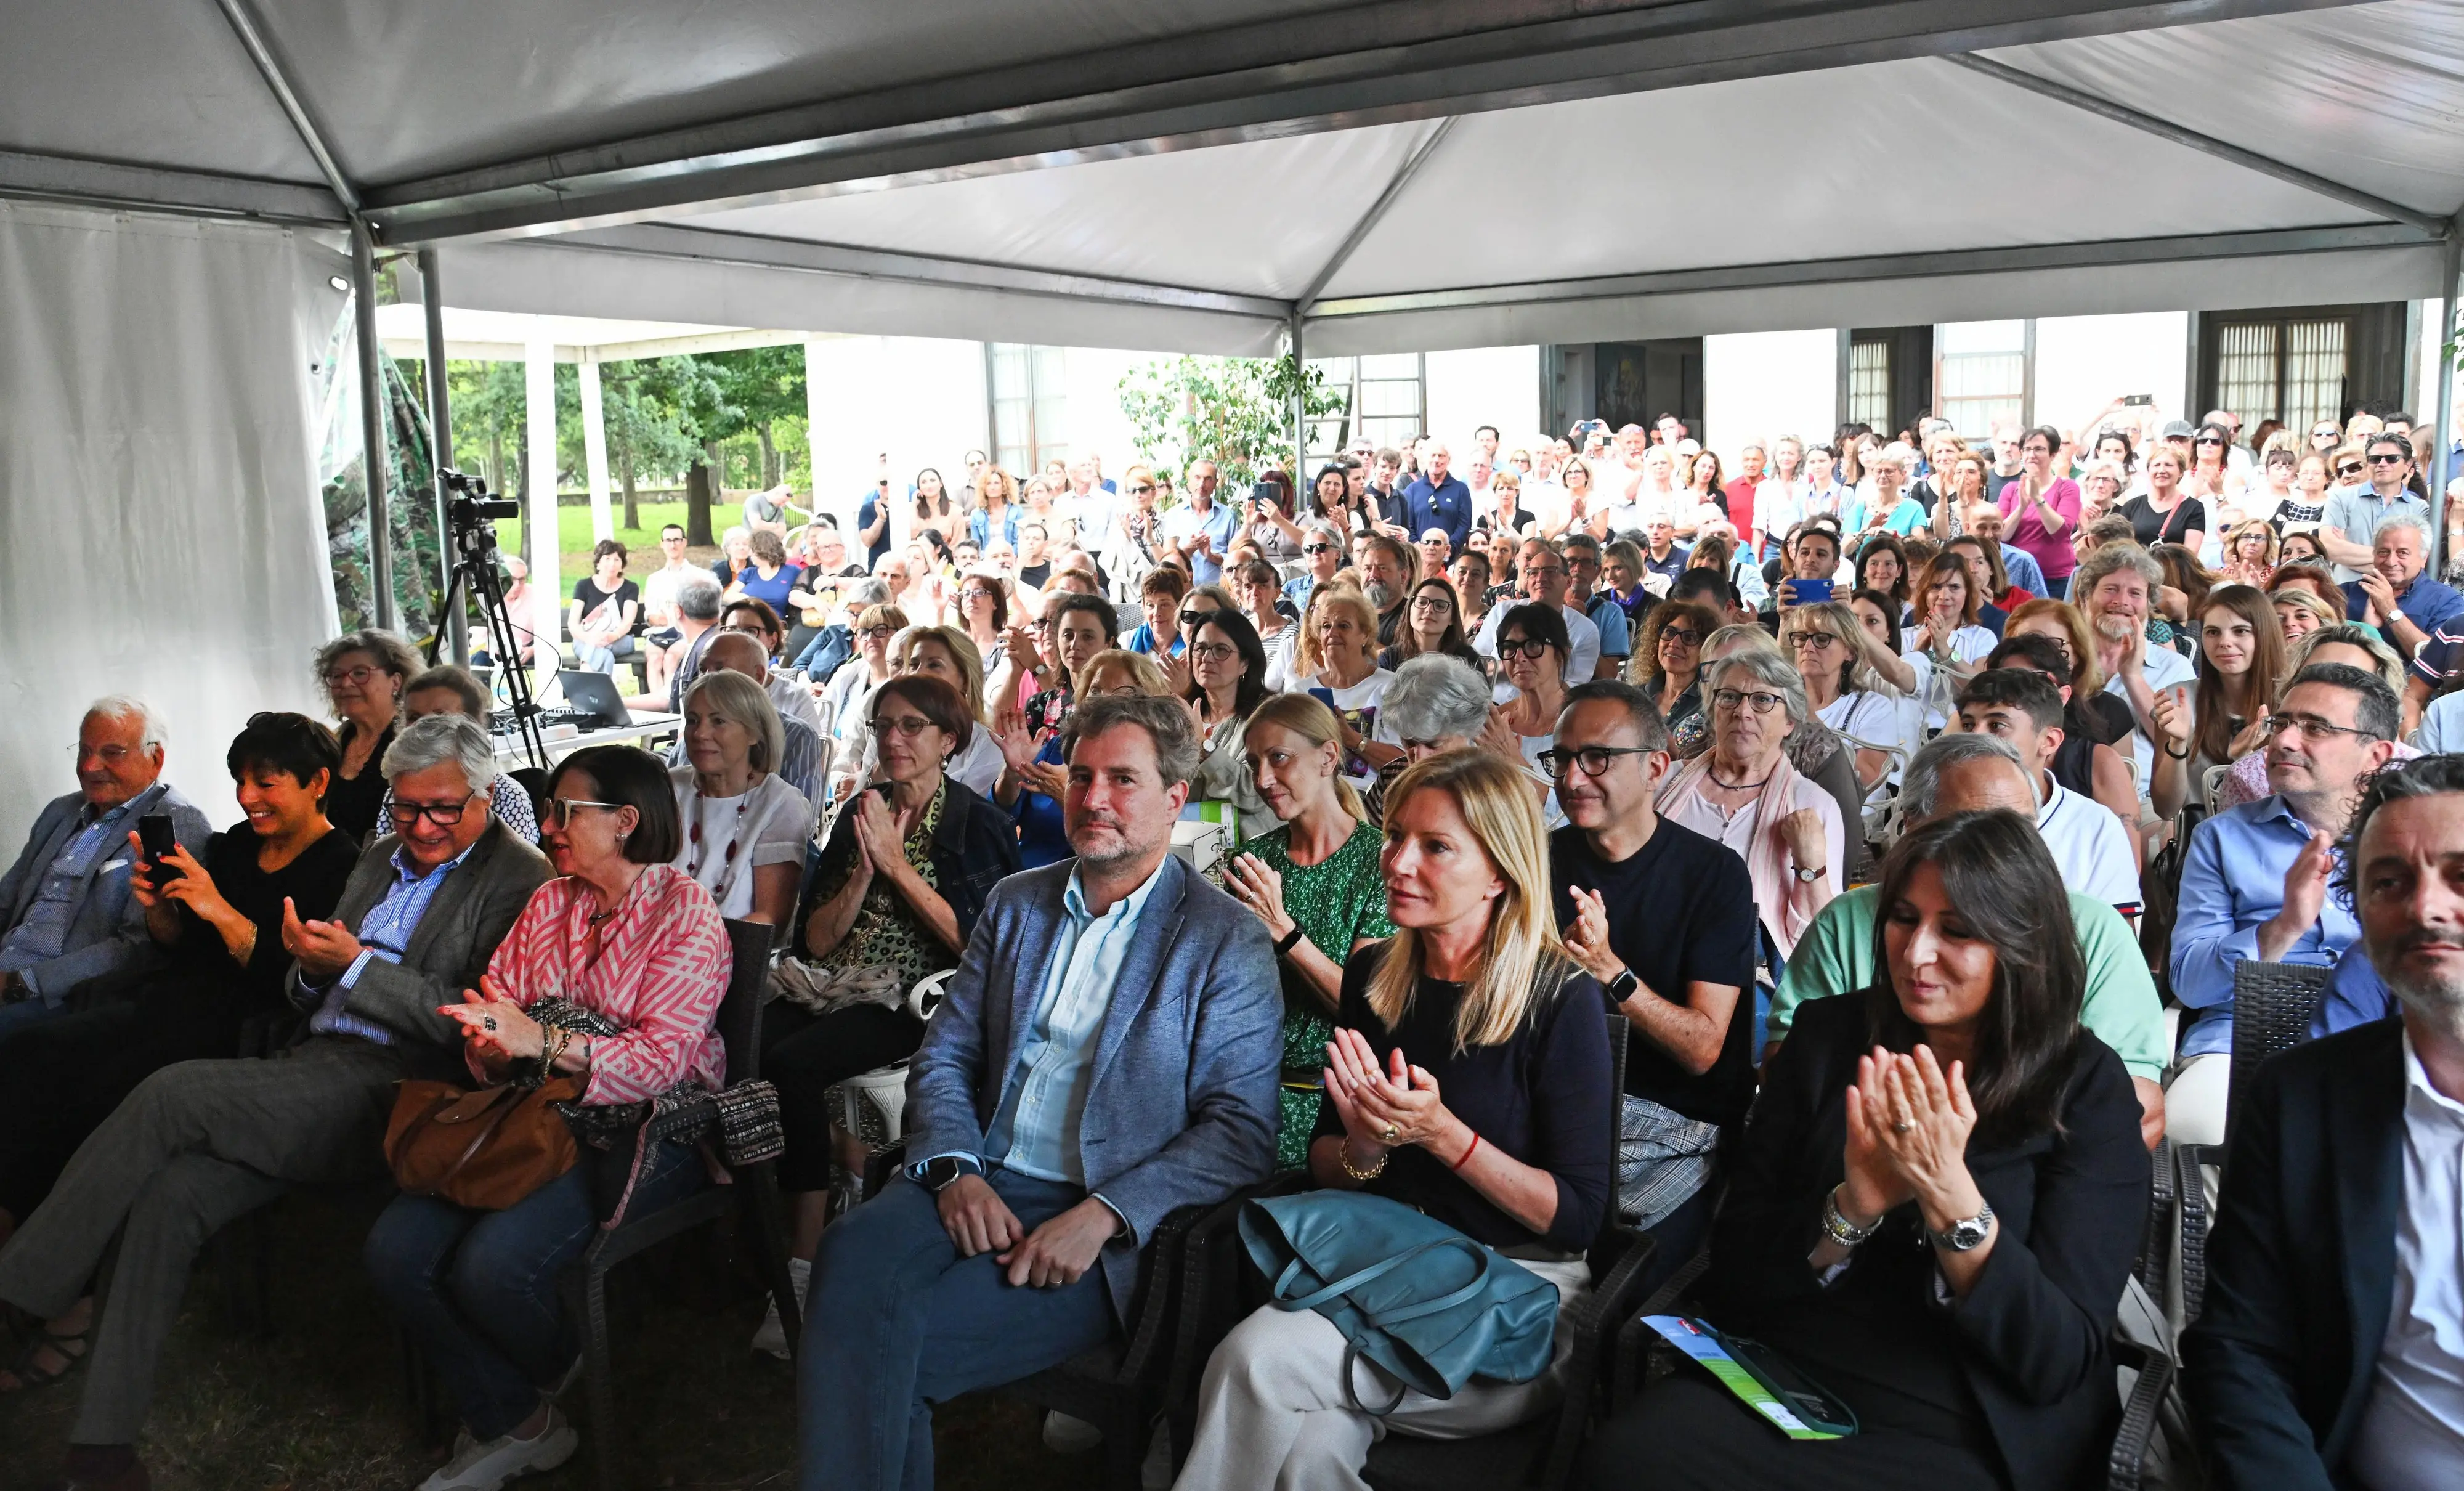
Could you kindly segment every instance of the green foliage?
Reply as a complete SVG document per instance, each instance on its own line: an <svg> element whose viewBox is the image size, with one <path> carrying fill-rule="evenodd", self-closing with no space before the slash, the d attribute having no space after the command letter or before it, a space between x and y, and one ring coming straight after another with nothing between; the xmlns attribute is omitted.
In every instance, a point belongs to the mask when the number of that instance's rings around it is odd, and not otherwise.
<svg viewBox="0 0 2464 1491"><path fill-rule="evenodd" d="M1141 460L1177 467L1199 458L1216 460L1227 486L1244 487L1270 465L1297 473L1292 441L1292 401L1296 389L1307 388L1308 412L1311 417L1339 412L1343 395L1328 388L1323 369L1299 367L1290 356L1269 360L1181 357L1149 364L1125 375L1119 385L1121 409L1133 427Z"/></svg>

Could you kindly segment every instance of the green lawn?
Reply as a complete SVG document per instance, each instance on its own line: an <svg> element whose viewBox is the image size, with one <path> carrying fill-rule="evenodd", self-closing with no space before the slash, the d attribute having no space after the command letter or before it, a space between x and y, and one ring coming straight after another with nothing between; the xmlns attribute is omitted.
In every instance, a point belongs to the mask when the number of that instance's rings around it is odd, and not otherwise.
<svg viewBox="0 0 2464 1491"><path fill-rule="evenodd" d="M624 528L621 498L611 503L611 515L618 524L614 536L628 550L628 572L637 579L658 567L657 539L660 528L668 523L684 523L686 505L681 500L662 502L640 502L637 509L643 524L640 528ZM589 557L595 543L588 505L558 507L561 567L557 594L569 594L575 582L589 571ZM520 523L516 520L497 521L498 545L507 553L518 552ZM706 560L717 557L715 548L695 551L695 557Z"/></svg>

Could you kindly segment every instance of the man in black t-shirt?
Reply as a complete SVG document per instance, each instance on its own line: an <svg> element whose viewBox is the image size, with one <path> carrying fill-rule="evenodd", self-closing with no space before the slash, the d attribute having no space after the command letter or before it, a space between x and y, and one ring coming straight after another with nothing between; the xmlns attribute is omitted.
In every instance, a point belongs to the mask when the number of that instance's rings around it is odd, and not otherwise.
<svg viewBox="0 0 2464 1491"><path fill-rule="evenodd" d="M1619 1204L1660 1240L1648 1290L1685 1263L1706 1237L1716 1190L1711 1181L1717 1144L1739 1135L1754 1088L1752 1002L1756 924L1752 888L1743 860L1725 845L1656 815L1652 801L1669 767L1667 728L1646 693L1623 682L1597 681L1569 690L1549 760L1568 824L1551 835L1554 909L1570 951L1629 1019L1626 1133L1655 1142L1668 1158L1648 1163L1638 1179L1620 1163Z"/></svg>

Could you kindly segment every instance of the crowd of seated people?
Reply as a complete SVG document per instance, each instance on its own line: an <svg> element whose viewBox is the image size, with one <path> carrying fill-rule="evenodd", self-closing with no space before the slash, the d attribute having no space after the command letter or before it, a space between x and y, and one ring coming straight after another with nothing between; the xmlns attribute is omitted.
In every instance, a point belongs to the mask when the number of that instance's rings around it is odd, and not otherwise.
<svg viewBox="0 0 2464 1491"><path fill-rule="evenodd" d="M671 546L646 592L606 551L574 593L573 639L602 668L639 634L676 716L672 744L583 746L527 786L501 769L486 685L383 631L351 631L312 660L336 723L260 713L225 752L242 820L218 835L165 776L168 728L142 701L100 699L80 723L76 790L43 807L0 887L0 1296L22 1328L0 1398L69 1382L68 1484L136 1488L160 1358L204 1240L294 1188L383 1178L397 1083L566 1084L579 1130L731 1077L716 1028L734 919L780 929L757 1035L783 1129L802 1487L929 1487L935 1405L1053 1368L1126 1330L1159 1230L1267 1184L1340 1206L1391 1202L1577 1312L1596 1285L1602 1236L1647 1238L1643 1292L1702 1262L1684 1308L1775 1353L1856 1413L1856 1435L1795 1440L1683 1367L1592 1429L1582 1484L2067 1487L2101 1466L2121 1414L2110 1338L2146 1233L2152 1149L2227 1142L2206 1310L2181 1346L2193 1426L2232 1484L2416 1485L2464 1475L2464 1337L2453 1234L2464 1084L2464 770L2437 750L2463 626L2403 501L2350 486L2304 521L2299 460L2224 491L2209 424L2133 456L2041 430L1768 442L1728 487L1638 430L1537 460L1363 452L1236 508L1197 462L1181 505L1135 467L1127 506L1072 473L1019 486L986 464L860 569L833 524L747 531L714 578ZM557 1403L580 1348L556 1283L604 1214L583 1167L496 1207L401 1193L366 1237L366 1275L403 1334L450 1387L460 1436L425 1491L486 1491L572 1457L581 1436ZM1181 1487L1357 1487L1386 1435L1459 1439L1512 1428L1590 1391L1563 1327L1532 1370L1432 1391L1360 1350L1339 1312L1264 1307L1182 1364L1195 1436L1172 1448ZM2312 1044L2232 1086L2234 978L2242 965L2311 965L2329 978ZM904 1145L879 1191L844 1083L904 1067ZM640 1148L625 1204L657 1209L712 1183L693 1145ZM788 1358L783 1292L751 1346ZM1220 862L1175 852L1195 819L1222 839Z"/></svg>

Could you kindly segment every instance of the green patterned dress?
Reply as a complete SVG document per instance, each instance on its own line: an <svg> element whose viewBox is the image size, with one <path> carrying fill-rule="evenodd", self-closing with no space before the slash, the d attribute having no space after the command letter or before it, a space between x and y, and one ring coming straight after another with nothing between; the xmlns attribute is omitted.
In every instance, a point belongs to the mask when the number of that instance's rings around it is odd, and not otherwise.
<svg viewBox="0 0 2464 1491"><path fill-rule="evenodd" d="M1382 835L1376 828L1361 822L1334 854L1313 866L1295 867L1288 856L1289 827L1282 825L1242 846L1282 877L1284 907L1310 944L1340 967L1347 962L1355 940L1391 937L1379 860ZM1301 1168L1319 1110L1326 1044L1332 1033L1332 1013L1287 972L1283 1040L1284 1081L1279 1093L1277 1169Z"/></svg>

